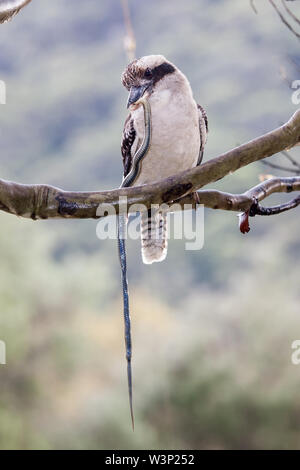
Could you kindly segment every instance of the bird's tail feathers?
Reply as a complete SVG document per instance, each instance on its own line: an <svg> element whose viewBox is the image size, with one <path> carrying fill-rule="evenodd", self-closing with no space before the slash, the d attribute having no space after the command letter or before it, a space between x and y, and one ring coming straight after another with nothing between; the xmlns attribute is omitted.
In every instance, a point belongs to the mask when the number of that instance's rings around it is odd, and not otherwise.
<svg viewBox="0 0 300 470"><path fill-rule="evenodd" d="M167 213L164 211L157 211L149 210L141 214L141 239L142 259L145 264L151 264L154 262L158 262L162 261L166 258L167 252L168 237L167 236Z"/></svg>

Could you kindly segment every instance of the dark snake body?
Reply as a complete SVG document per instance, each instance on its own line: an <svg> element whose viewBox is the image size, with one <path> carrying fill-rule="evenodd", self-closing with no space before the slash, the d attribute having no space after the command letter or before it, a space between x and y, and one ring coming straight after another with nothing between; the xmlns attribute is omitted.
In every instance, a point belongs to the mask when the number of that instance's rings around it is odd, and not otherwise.
<svg viewBox="0 0 300 470"><path fill-rule="evenodd" d="M129 304L129 299L127 273L126 249L125 238L127 219L127 214L122 214L118 216L118 243L119 257L121 269L121 277L123 296L123 311L125 331L125 339L126 353L127 367L128 387L130 410L133 429L134 429L134 419L132 393L132 372L131 363L132 353L131 330L131 326ZM138 101L144 106L144 115L145 133L143 142L141 146L134 155L132 163L132 168L121 184L120 188L128 187L132 185L136 179L139 173L142 160L149 151L151 140L151 110L149 102L145 98Z"/></svg>

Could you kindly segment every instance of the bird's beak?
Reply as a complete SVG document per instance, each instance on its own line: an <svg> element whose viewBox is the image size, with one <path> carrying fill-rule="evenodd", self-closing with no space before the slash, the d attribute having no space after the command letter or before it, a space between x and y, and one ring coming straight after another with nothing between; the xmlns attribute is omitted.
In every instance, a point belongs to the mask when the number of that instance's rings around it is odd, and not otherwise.
<svg viewBox="0 0 300 470"><path fill-rule="evenodd" d="M131 107L129 106L137 102L143 95L147 89L149 85L147 84L137 87L133 86L132 86L130 90L128 99L127 104L127 108Z"/></svg>

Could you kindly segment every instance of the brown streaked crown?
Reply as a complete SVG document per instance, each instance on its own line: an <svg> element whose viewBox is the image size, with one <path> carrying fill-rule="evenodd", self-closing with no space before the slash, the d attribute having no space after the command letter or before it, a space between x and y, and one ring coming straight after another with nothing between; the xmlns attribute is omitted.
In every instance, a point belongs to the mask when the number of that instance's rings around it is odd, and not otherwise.
<svg viewBox="0 0 300 470"><path fill-rule="evenodd" d="M138 86L142 83L151 80L153 85L154 85L166 75L175 72L176 68L162 56L156 55L158 56L153 55L151 56L146 56L135 60L129 64L125 70L122 75L122 83L124 87L128 90L133 86Z"/></svg>
<svg viewBox="0 0 300 470"><path fill-rule="evenodd" d="M133 86L137 86L140 82L140 81L143 77L145 70L141 67L138 64L138 60L135 60L130 63L129 63L127 67L123 73L121 78L123 86L128 90Z"/></svg>

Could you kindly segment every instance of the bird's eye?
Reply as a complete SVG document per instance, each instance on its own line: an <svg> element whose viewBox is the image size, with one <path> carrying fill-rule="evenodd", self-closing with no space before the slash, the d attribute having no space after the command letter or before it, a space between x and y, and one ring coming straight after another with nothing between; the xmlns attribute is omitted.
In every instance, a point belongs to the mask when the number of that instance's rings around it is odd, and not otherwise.
<svg viewBox="0 0 300 470"><path fill-rule="evenodd" d="M148 79L151 78L152 78L152 71L148 68L147 68L144 73L144 77Z"/></svg>

